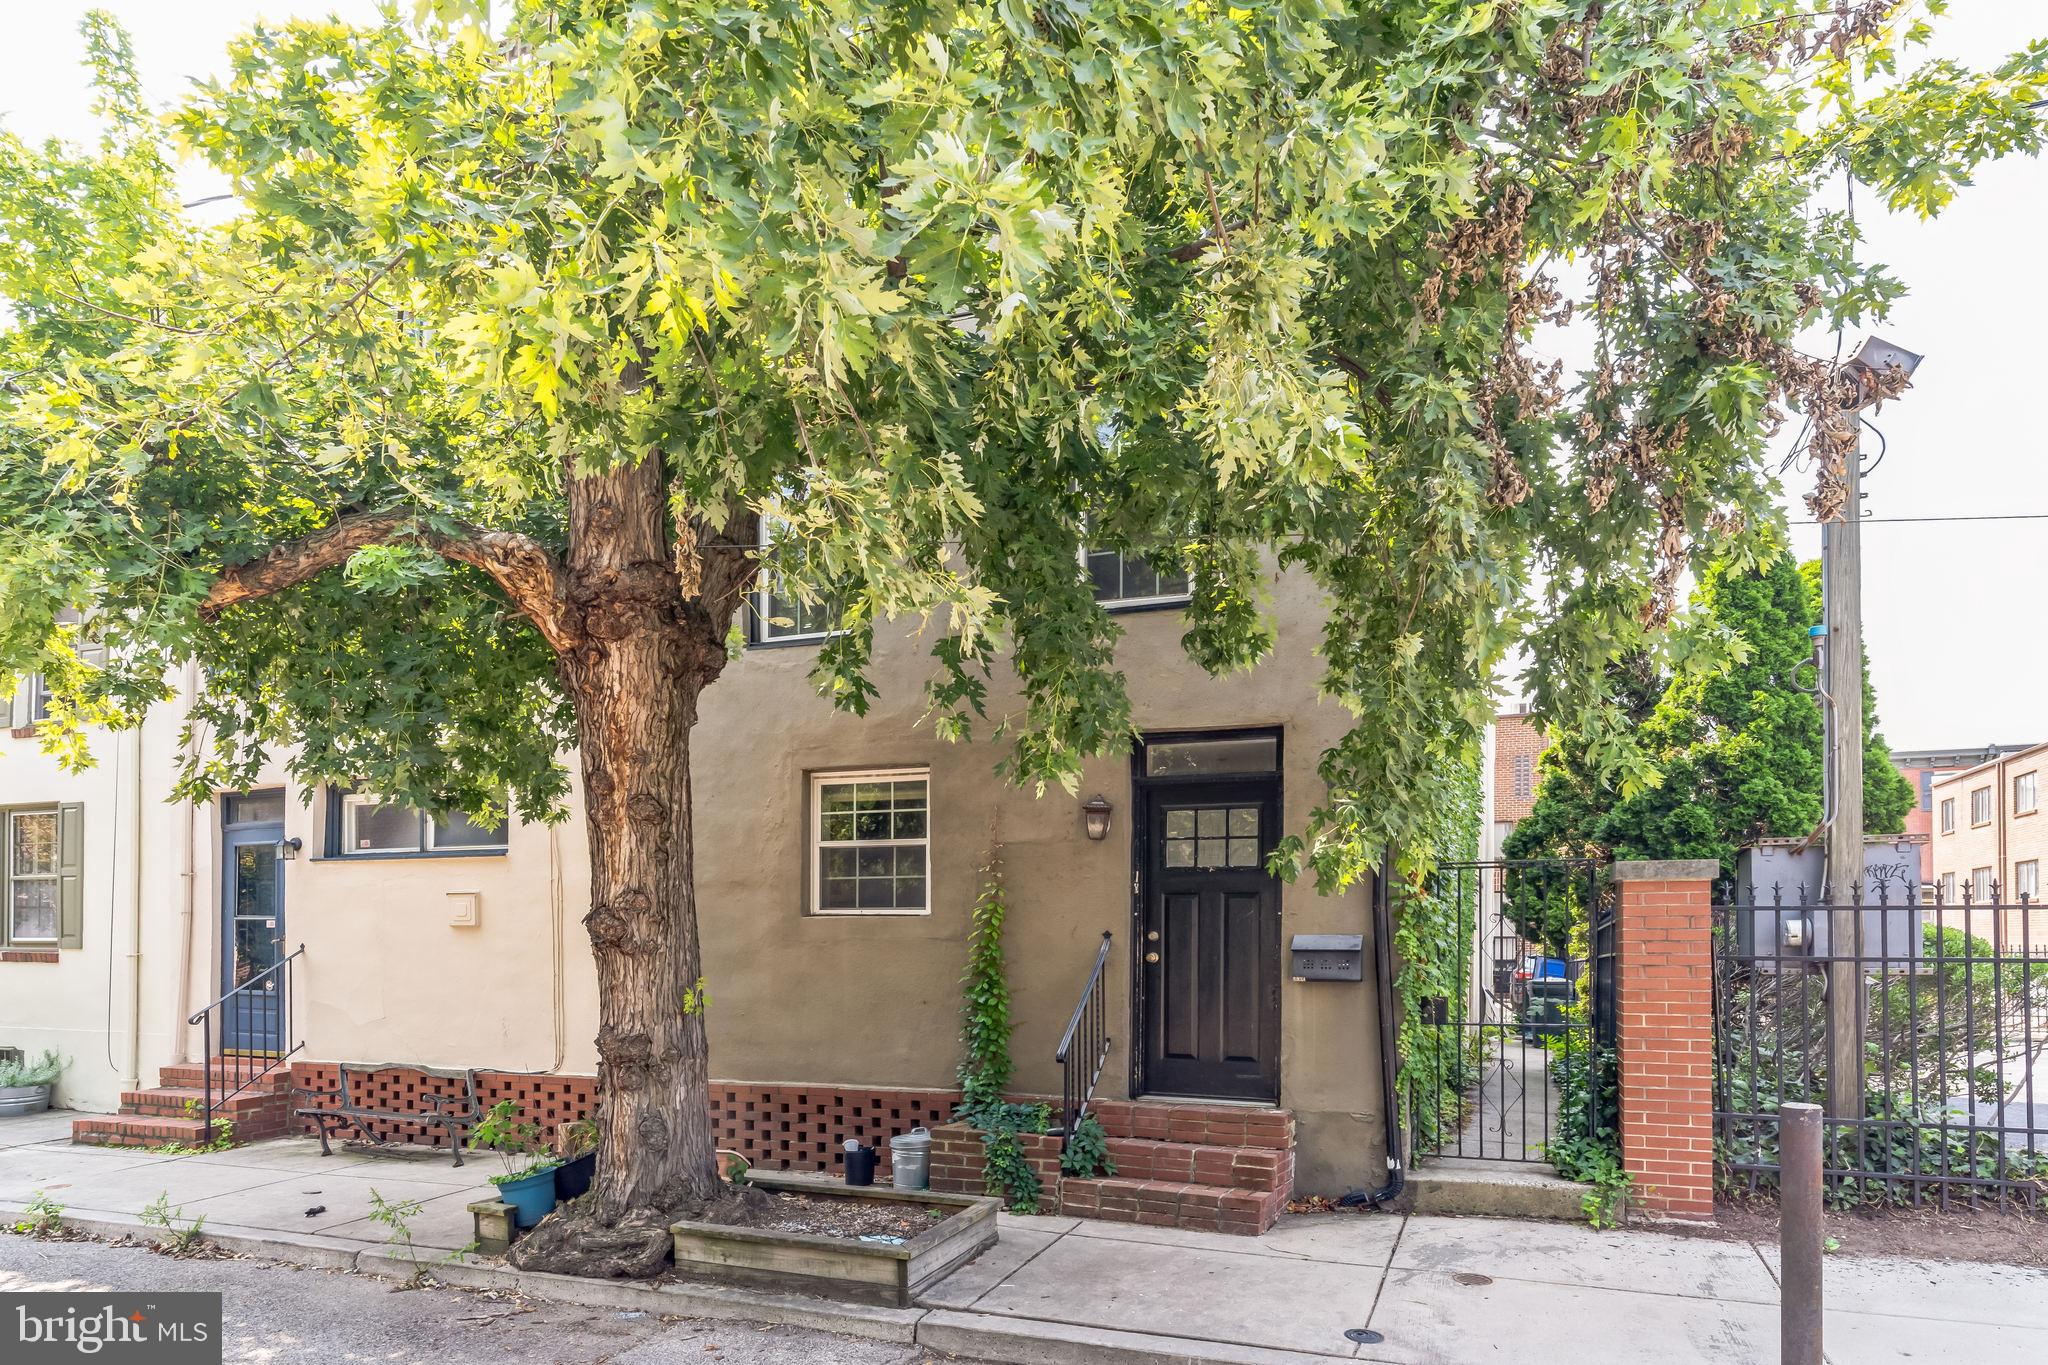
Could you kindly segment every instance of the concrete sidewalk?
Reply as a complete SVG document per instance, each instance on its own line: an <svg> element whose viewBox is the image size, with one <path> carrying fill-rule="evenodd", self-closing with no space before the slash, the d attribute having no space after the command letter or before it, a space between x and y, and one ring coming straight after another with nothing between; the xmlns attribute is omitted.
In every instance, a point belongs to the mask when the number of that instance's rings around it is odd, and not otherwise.
<svg viewBox="0 0 2048 1365"><path fill-rule="evenodd" d="M1065 1364L1232 1361L1233 1365L1297 1365L1337 1359L1453 1365L1510 1359L1520 1365L1775 1360L1778 1348L1774 1252L1737 1241L1643 1231L1600 1233L1579 1225L1443 1217L1339 1214L1289 1217L1260 1239L1059 1218L1002 1218L1001 1242L912 1309L859 1308L815 1299L703 1287L622 1284L518 1273L490 1260L443 1265L434 1273L453 1284L506 1287L562 1302L708 1318L751 1319L915 1344L969 1358ZM385 1228L368 1221L370 1193L421 1201L413 1236L429 1258L468 1242L467 1203L483 1194L492 1166L476 1160L457 1171L444 1156L397 1160L349 1154L323 1158L312 1140L285 1139L217 1153L184 1156L72 1147L54 1133L39 1139L9 1132L0 1122L0 1215L16 1210L40 1191L66 1206L68 1222L105 1234L133 1230L137 1213L162 1192L230 1250L402 1278L412 1267L390 1255ZM2048 1272L1973 1264L1842 1257L1828 1261L1829 1356L1841 1365L1943 1359L2020 1363L2048 1360ZM1343 1335L1355 1327L1380 1332L1383 1341L1360 1346Z"/></svg>

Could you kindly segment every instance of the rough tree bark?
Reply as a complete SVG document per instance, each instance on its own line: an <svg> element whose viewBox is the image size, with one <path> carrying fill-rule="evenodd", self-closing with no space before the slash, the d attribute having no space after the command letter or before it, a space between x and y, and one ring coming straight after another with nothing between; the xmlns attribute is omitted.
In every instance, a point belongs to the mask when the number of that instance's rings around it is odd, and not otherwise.
<svg viewBox="0 0 2048 1365"><path fill-rule="evenodd" d="M599 1150L594 1217L553 1218L513 1248L516 1265L574 1273L638 1278L657 1273L669 1251L668 1225L679 1212L700 1212L722 1197L709 1105L707 1040L701 1000L703 981L694 895L689 743L699 696L727 663L725 636L753 578L756 519L736 504L720 534L693 517L673 525L660 457L599 474L568 473L568 552L561 562L524 535L465 527L453 534L432 533L403 510L357 514L221 573L200 608L207 620L237 602L270 595L337 566L364 545L413 542L486 571L557 651L559 675L577 716L592 881L588 928L599 986Z"/></svg>

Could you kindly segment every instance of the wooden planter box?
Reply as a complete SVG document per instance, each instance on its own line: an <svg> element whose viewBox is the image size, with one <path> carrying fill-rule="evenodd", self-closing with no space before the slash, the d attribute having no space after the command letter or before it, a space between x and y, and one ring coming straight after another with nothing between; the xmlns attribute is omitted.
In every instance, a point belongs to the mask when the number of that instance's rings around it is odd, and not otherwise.
<svg viewBox="0 0 2048 1365"><path fill-rule="evenodd" d="M997 1241L997 1200L927 1191L901 1191L885 1187L851 1187L828 1175L750 1171L748 1182L767 1191L828 1195L898 1202L957 1210L902 1246L813 1235L685 1221L672 1225L677 1269L713 1280L750 1287L808 1293L836 1299L908 1307L916 1295Z"/></svg>

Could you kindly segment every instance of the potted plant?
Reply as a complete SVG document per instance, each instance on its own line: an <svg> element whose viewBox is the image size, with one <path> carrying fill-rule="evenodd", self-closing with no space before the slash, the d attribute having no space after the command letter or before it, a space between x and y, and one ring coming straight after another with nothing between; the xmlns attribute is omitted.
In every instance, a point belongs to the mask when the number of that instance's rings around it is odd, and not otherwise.
<svg viewBox="0 0 2048 1365"><path fill-rule="evenodd" d="M53 1050L47 1050L40 1058L20 1061L0 1060L0 1117L20 1116L42 1112L49 1107L54 1083L67 1063Z"/></svg>
<svg viewBox="0 0 2048 1365"><path fill-rule="evenodd" d="M554 1172L557 1201L565 1203L586 1194L594 1180L599 1133L593 1118L584 1118L561 1126L557 1131L557 1151L563 1160Z"/></svg>
<svg viewBox="0 0 2048 1365"><path fill-rule="evenodd" d="M518 1106L508 1099L496 1103L472 1132L469 1145L474 1150L487 1150L498 1154L505 1171L490 1178L503 1202L514 1207L516 1227L530 1228L555 1207L557 1201L554 1174L561 1161L545 1151L538 1126L521 1120Z"/></svg>

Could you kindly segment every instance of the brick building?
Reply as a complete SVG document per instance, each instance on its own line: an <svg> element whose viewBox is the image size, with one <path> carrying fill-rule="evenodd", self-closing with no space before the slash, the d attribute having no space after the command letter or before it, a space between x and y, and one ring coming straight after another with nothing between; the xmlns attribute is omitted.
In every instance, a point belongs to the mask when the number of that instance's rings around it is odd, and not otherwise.
<svg viewBox="0 0 2048 1365"><path fill-rule="evenodd" d="M1920 880L1923 885L1931 884L1936 877L1933 859L1932 839L1935 809L1932 788L1937 781L2008 754L2013 754L2034 747L2028 744L1992 744L1973 748L1961 748L1893 751L1890 759L1915 790L1915 804L1906 817L1905 834L1919 837L1922 844Z"/></svg>
<svg viewBox="0 0 2048 1365"><path fill-rule="evenodd" d="M1999 916L1995 927L1972 918L1972 933L1995 933L2002 943L2048 945L2048 914L2017 909L2023 900L2037 906L2041 898L2041 868L2048 859L2048 817L2042 810L2043 779L2048 776L2048 743L2001 754L1967 769L1937 777L1930 784L1933 830L1930 851L1932 877L1945 904L1996 901L2017 907Z"/></svg>
<svg viewBox="0 0 2048 1365"><path fill-rule="evenodd" d="M1492 728L1490 753L1485 769L1486 824L1482 857L1498 857L1506 839L1519 821L1529 815L1533 807L1537 782L1537 762L1549 741L1530 719L1526 706L1497 714Z"/></svg>

